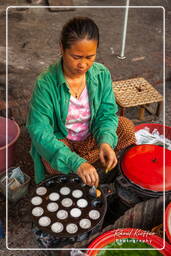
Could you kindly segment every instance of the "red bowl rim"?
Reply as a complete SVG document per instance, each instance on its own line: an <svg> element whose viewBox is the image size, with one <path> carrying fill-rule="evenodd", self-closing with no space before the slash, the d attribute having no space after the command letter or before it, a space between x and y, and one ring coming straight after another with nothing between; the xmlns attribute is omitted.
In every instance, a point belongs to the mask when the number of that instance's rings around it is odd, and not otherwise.
<svg viewBox="0 0 171 256"><path fill-rule="evenodd" d="M167 237L171 244L171 233L169 231L168 225L168 221L166 221L170 218L169 217L171 218L171 202L167 205L165 213L165 221L166 233Z"/></svg>
<svg viewBox="0 0 171 256"><path fill-rule="evenodd" d="M8 148L16 142L20 134L20 128L16 121L12 120L10 121L13 121L14 122L17 128L17 133L14 139L9 143L8 144L1 147L0 146L0 151L1 151L7 148L8 146ZM11 120L7 118L1 117L0 118L0 119L4 119L2 118L9 120Z"/></svg>
<svg viewBox="0 0 171 256"><path fill-rule="evenodd" d="M171 131L171 127L164 125L163 125L159 123L142 123L135 126L135 132L145 127L145 126L150 127L156 127L154 126L162 127L164 129L170 129Z"/></svg>
<svg viewBox="0 0 171 256"><path fill-rule="evenodd" d="M87 255L90 256L96 256L100 249L104 247L110 243L115 241L117 239L131 238L139 240L146 240L145 242L153 247L157 250L158 249L156 248L161 249L160 252L161 254L167 256L171 255L171 246L166 242L165 241L165 246L163 249L164 244L164 240L158 236L153 234L148 231L143 230L139 229L131 228L126 228L124 229L116 229L108 231L96 238L88 247ZM117 236L117 232L119 233ZM147 241L151 241L151 243L149 242ZM140 235L137 234L140 233Z"/></svg>

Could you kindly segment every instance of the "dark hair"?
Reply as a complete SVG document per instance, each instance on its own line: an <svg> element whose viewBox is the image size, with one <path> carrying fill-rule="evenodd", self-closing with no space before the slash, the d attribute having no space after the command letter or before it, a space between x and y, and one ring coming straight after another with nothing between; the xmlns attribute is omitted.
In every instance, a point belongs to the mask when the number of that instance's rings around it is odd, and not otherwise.
<svg viewBox="0 0 171 256"><path fill-rule="evenodd" d="M65 24L62 30L61 34L60 41L64 50L67 49L69 49L72 43L79 40L85 39L85 38L89 40L97 40L97 47L99 44L99 30L97 26L93 20L87 17L74 17Z"/></svg>

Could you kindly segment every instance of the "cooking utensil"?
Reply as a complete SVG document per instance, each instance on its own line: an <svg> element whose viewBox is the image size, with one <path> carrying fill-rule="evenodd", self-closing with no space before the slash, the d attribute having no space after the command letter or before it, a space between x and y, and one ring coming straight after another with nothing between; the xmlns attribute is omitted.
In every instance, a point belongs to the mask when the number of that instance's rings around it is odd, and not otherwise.
<svg viewBox="0 0 171 256"><path fill-rule="evenodd" d="M58 242L68 238L68 243L72 241L81 241L87 237L101 230L103 224L103 220L107 209L107 196L111 194L111 189L109 189L108 185L104 186L99 186L98 189L101 193L100 197L96 198L96 186L90 187L84 184L80 178L76 174L64 175L58 174L44 181L36 187L33 198L37 196L37 191L41 190L37 188L44 187L48 190L44 193L38 195L42 198L42 203L37 206L42 207L44 212L41 217L37 216L32 216L33 221L36 227L42 231L53 236ZM48 212L47 206L52 200L51 195L55 193L59 195L54 202L58 203L58 210L55 212ZM40 225L39 219L44 216L50 218L49 225L46 226ZM58 212L62 210L66 211L66 218L59 218ZM70 201L70 204L64 204L64 200L68 202ZM35 205L32 205L31 210L33 211ZM67 191L67 195L63 192ZM59 228L61 224L63 228ZM54 232L55 229L58 232ZM83 205L81 204L83 201Z"/></svg>

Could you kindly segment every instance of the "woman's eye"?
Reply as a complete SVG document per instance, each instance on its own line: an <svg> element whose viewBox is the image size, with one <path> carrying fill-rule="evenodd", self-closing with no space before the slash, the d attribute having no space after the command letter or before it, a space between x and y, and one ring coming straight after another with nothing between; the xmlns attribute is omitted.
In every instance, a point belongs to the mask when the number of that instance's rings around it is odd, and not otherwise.
<svg viewBox="0 0 171 256"><path fill-rule="evenodd" d="M82 57L77 56L73 56L73 58L77 60L81 58Z"/></svg>
<svg viewBox="0 0 171 256"><path fill-rule="evenodd" d="M94 56L87 56L86 58L89 60L92 60L96 57Z"/></svg>

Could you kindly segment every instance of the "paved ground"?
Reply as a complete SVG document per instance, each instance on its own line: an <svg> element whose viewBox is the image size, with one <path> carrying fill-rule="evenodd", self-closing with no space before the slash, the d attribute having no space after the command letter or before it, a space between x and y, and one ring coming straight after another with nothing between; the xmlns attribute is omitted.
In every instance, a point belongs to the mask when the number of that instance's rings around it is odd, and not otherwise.
<svg viewBox="0 0 171 256"><path fill-rule="evenodd" d="M114 81L137 77L143 77L153 84L162 94L165 90L165 114L164 116L163 111L158 119L152 121L162 123L165 116L167 125L171 126L171 117L170 113L171 105L171 75L170 71L171 63L170 51L171 39L171 27L168 25L171 18L171 7L169 1L156 0L150 1L151 7L156 6L164 6L166 9L166 36L163 37L163 8L134 8L130 9L125 53L126 59L122 61L116 57L120 54L124 9L111 7L114 1L110 0L75 0L74 5L91 6L100 6L104 5L111 8L77 8L73 11L61 12L51 12L47 9L33 8L9 9L8 29L9 77L8 91L9 101L9 112L10 116L15 118L20 125L21 129L21 135L17 144L16 161L16 165L21 166L22 170L32 177L32 184L29 192L32 193L33 183L33 165L28 152L30 145L30 141L25 127L25 123L27 112L28 102L31 96L34 81L37 75L45 68L59 58L59 54L58 39L61 28L68 18L78 15L82 15L91 17L95 20L99 27L101 36L100 45L98 52L97 61L105 64L110 70ZM16 206L11 205L9 211L9 246L14 247L26 248L29 247L36 248L37 246L32 236L30 219L27 213L29 202L28 196ZM2 116L4 113L5 91L5 6L14 5L29 5L25 0L9 0L0 2L0 27L1 31L0 54L0 109ZM38 251L7 251L3 250L0 255L29 255L43 255L43 253ZM5 220L5 202L3 196L0 195L1 218ZM131 119L136 117L137 108L127 110L127 116ZM166 54L165 63L163 61L163 39L166 38ZM138 0L138 6L150 5L148 0ZM163 67L165 64L166 88L163 87ZM115 6L123 5L123 1L119 0L115 0ZM0 248L4 248L4 240L0 239ZM136 0L131 1L132 6L137 4Z"/></svg>

